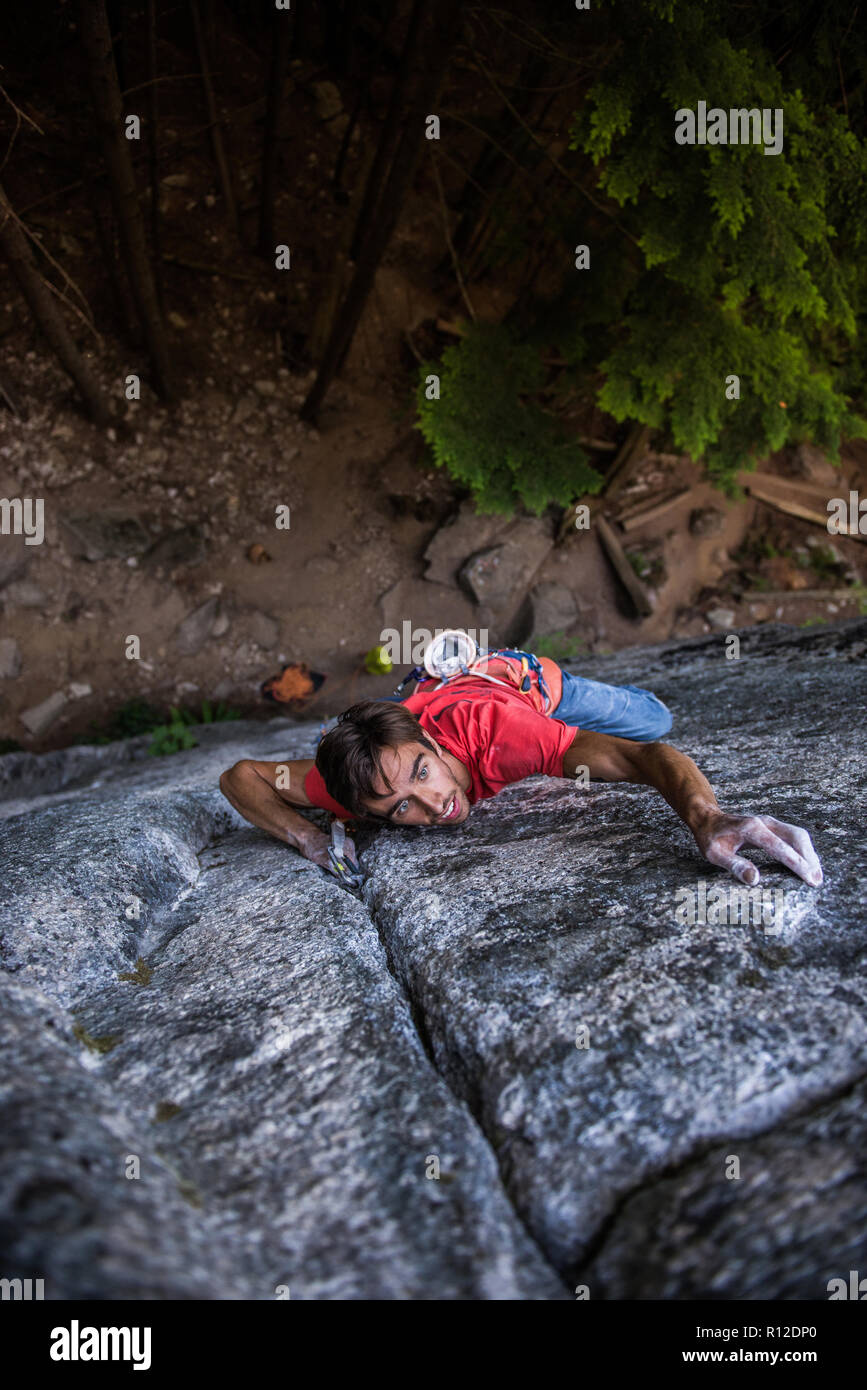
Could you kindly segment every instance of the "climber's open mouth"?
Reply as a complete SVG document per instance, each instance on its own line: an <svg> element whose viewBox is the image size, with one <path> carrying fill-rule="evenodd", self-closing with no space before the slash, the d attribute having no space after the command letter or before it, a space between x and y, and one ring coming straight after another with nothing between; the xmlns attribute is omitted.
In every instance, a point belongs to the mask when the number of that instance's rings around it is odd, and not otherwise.
<svg viewBox="0 0 867 1390"><path fill-rule="evenodd" d="M460 801L459 796L455 794L447 807L445 812L439 819L442 824L453 820L460 814Z"/></svg>

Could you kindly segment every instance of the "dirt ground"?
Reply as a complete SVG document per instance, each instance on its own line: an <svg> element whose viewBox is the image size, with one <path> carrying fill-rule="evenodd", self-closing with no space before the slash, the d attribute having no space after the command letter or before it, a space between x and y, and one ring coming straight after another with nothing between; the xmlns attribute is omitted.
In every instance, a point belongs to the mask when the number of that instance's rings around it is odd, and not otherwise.
<svg viewBox="0 0 867 1390"><path fill-rule="evenodd" d="M408 620L426 624L423 550L465 495L426 460L413 420L414 361L405 337L423 323L454 315L452 300L431 283L430 264L442 246L441 210L433 186L420 181L380 271L343 374L329 393L316 430L298 421L298 411L312 376L287 342L286 319L304 323L316 304L315 228L300 238L291 292L284 297L273 266L235 246L222 218L214 168L202 146L164 176L161 195L166 232L165 292L182 402L169 410L149 390L144 359L109 330L98 344L79 324L77 334L109 396L124 407L127 430L103 432L82 417L69 384L40 341L7 278L0 308L0 361L27 409L26 419L0 408L0 496L45 499L45 541L29 547L17 536L0 536L3 674L0 684L0 738L36 752L74 742L134 697L198 708L203 698L224 700L246 715L275 713L259 688L287 662L304 662L327 677L318 697L298 714L325 718L355 699L389 694L401 673L374 677L363 672L363 655L383 638L383 595L406 578ZM573 651L605 650L774 619L803 623L857 614L858 593L843 603L798 598L798 592L864 581L864 544L833 537L835 557L812 562L829 537L749 499L730 502L702 481L699 466L668 452L649 452L619 502L624 509L668 486L690 487L689 497L665 518L630 533L627 545L653 591L655 611L641 621L632 615L594 533L574 533L552 550L533 582L553 581L572 591L579 615L565 634ZM288 220L307 199L323 202L318 227L324 236L338 213L321 187L317 164L334 157L339 137L321 118L315 71L298 64L292 79L310 111L304 158L277 211ZM51 240L105 328L97 247L87 211L72 195L60 223L57 203L34 209L27 222ZM867 491L867 452L860 444L845 451L841 497L851 485ZM618 442L624 431L592 409L577 425L589 435ZM32 733L19 716L56 693L58 711L41 731ZM124 401L124 379L136 370L143 376L142 400ZM254 175L238 129L235 154L247 188ZM711 508L710 535L690 532L690 517ZM748 602L741 595L758 587L792 597ZM495 317L498 297L478 289L477 305ZM177 263L177 257L220 268L213 276ZM791 461L787 451L762 467L786 473ZM33 198L52 170L33 166ZM289 507L289 529L274 527L279 507ZM140 659L128 659L131 635L140 639ZM254 202L243 205L248 229L255 223Z"/></svg>

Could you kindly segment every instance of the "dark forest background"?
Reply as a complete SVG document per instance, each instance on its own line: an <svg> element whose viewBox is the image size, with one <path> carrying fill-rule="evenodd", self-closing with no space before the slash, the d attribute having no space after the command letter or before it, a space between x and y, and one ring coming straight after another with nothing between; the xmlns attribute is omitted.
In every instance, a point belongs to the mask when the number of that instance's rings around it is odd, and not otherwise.
<svg viewBox="0 0 867 1390"><path fill-rule="evenodd" d="M811 444L835 465L845 442L864 437L867 27L856 3L611 0L582 9L565 3L466 4L459 0L303 0L281 9L270 0L37 0L4 12L0 78L0 246L7 270L0 328L0 389L5 431L24 439L51 387L53 404L86 422L75 441L109 477L148 466L139 429L146 414L166 439L192 402L231 393L230 379L243 369L257 375L266 342L276 380L261 386L261 410L289 399L297 422L324 440L360 353L365 322L366 390L389 402L392 422L412 434L415 466L431 469L485 513L544 513L611 495L647 443L687 458L727 496L738 497L738 478L775 452ZM777 157L753 145L681 146L673 140L676 109L718 106L783 109L786 143ZM390 266L423 291L427 312L396 297L378 305L381 361L370 317ZM170 496L204 489L174 455ZM252 453L232 465L255 486L256 460ZM432 521L439 519L435 482L427 490ZM731 373L740 377L739 399L724 390ZM588 268L575 266L579 246L588 247ZM50 360L54 378L29 366Z"/></svg>

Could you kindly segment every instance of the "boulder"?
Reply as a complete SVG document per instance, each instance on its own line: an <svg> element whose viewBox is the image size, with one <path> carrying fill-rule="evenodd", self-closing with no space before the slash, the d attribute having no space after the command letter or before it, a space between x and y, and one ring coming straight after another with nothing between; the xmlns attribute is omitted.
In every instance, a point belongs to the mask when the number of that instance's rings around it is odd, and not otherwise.
<svg viewBox="0 0 867 1390"><path fill-rule="evenodd" d="M532 634L537 635L547 635L566 631L577 621L579 614L575 598L571 590L561 584L554 582L545 582L535 586L530 595L532 607Z"/></svg>
<svg viewBox="0 0 867 1390"><path fill-rule="evenodd" d="M221 611L220 597L213 596L189 613L178 626L175 633L175 644L179 651L186 655L192 655L198 652L215 632ZM217 630L216 635L222 635Z"/></svg>
<svg viewBox="0 0 867 1390"><path fill-rule="evenodd" d="M546 520L520 516L497 536L495 543L469 556L458 570L458 581L478 605L480 623L501 634L501 641L508 643L520 642L528 636L532 623L531 605L527 592L533 578L553 547L551 529Z"/></svg>
<svg viewBox="0 0 867 1390"><path fill-rule="evenodd" d="M0 1031L13 1063L0 1083L0 1218L6 1268L44 1275L47 1299L272 1298L281 1283L298 1299L565 1299L582 1282L597 1299L825 1300L827 1279L857 1267L866 1206L859 1158L867 1138L867 985L860 965L867 942L859 828L867 819L867 754L850 732L862 722L866 620L803 630L769 625L740 632L740 660L726 660L721 635L581 660L581 675L654 689L675 714L669 740L696 759L727 809L772 814L810 830L826 871L817 890L755 852L775 913L719 926L676 916L683 895L736 881L707 863L661 796L644 787L533 777L476 806L464 825L432 832L386 827L357 837L365 883L361 902L285 845L243 821L217 789L219 773L240 758L285 759L313 754L319 723L242 721L197 727L195 750L149 759L148 740L0 757ZM124 1176L130 1155L139 1159L140 1181Z"/></svg>
<svg viewBox="0 0 867 1390"><path fill-rule="evenodd" d="M425 580L442 584L453 584L457 582L458 572L468 557L483 549L508 527L509 519L503 516L477 514L471 501L465 500L461 505L456 515L438 529L425 550L424 557L426 563Z"/></svg>

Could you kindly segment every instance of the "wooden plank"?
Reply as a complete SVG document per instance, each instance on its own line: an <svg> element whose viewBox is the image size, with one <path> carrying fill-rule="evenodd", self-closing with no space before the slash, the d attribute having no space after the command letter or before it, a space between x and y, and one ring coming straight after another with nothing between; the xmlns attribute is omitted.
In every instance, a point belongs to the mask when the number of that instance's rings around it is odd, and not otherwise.
<svg viewBox="0 0 867 1390"><path fill-rule="evenodd" d="M680 490L652 506L620 516L618 520L624 531L628 532L662 516L678 505L694 491L691 487Z"/></svg>
<svg viewBox="0 0 867 1390"><path fill-rule="evenodd" d="M822 484L799 481L772 474L741 472L738 480L741 486L750 491L754 483L768 492L778 492L784 496L793 496L808 502L815 502L820 509L825 507L828 497L828 487ZM841 486L845 486L845 479L841 476L839 480Z"/></svg>
<svg viewBox="0 0 867 1390"><path fill-rule="evenodd" d="M646 588L633 569L616 534L603 515L599 514L595 519L595 525L603 548L607 556L623 586L627 591L639 615L648 616L654 611Z"/></svg>
<svg viewBox="0 0 867 1390"><path fill-rule="evenodd" d="M650 426L636 424L630 432L611 466L606 473L603 494L607 502L612 501L629 479L638 463L642 461L651 433Z"/></svg>
<svg viewBox="0 0 867 1390"><path fill-rule="evenodd" d="M828 512L820 512L811 507L806 505L804 501L783 496L775 489L769 489L762 484L752 481L747 487L748 492L756 499L786 514L807 520L827 530Z"/></svg>
<svg viewBox="0 0 867 1390"><path fill-rule="evenodd" d="M741 601L748 602L764 602L777 603L794 598L803 598L820 601L843 602L860 602L860 595L851 588L822 590L818 589L788 590L749 591L741 594Z"/></svg>

